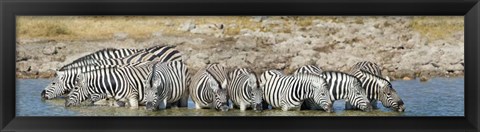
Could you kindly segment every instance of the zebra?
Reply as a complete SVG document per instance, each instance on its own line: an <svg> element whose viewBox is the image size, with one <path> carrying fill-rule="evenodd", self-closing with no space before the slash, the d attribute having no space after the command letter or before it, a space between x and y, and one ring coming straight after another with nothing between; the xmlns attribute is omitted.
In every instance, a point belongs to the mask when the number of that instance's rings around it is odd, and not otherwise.
<svg viewBox="0 0 480 132"><path fill-rule="evenodd" d="M148 76L153 70L153 66L158 63L163 63L158 61L154 61L152 62L144 62L140 65L120 67L112 67L100 69L95 70L82 73L80 74L87 74L88 72L89 81L87 86L91 88L100 89L107 89L111 90L106 92L104 91L94 91L98 94L107 94L109 98L113 98L119 102L123 102L128 100L131 107L135 108L139 105L145 105L146 101L144 89L145 80L146 80ZM135 94L137 98L136 97L137 103L132 102L131 98L127 98L123 96L124 98L113 97L112 95L117 94L114 92L112 92L112 86L117 86L117 83L128 84L133 89ZM90 80L97 79L103 79L108 78L112 80L116 79L120 81L118 78L123 78L124 78L123 82L117 82L119 81L114 82L110 81L103 82L99 82L95 83ZM98 96L98 100L102 99L99 97L104 97L106 96ZM82 97L79 102L84 101ZM122 86L123 90L126 88ZM106 100L108 98L102 98ZM75 91L69 92L71 93ZM80 96L85 97L86 96ZM124 95L126 94L121 94ZM73 98L76 99L78 98Z"/></svg>
<svg viewBox="0 0 480 132"><path fill-rule="evenodd" d="M122 49L110 48L106 48L87 55L75 60L72 62L61 67L58 71L64 71L72 68L76 68L86 66L91 65L92 60L100 60L111 59L122 58L134 54L143 50L144 49Z"/></svg>
<svg viewBox="0 0 480 132"><path fill-rule="evenodd" d="M263 73L260 78L260 87L264 92L263 99L274 108L280 108L284 111L293 110L300 110L300 107L306 99L312 99L328 112L333 112L332 103L330 95L328 92L328 86L326 82L323 78L316 76L312 74L300 74L293 76L286 76L275 70L270 70Z"/></svg>
<svg viewBox="0 0 480 132"><path fill-rule="evenodd" d="M216 110L227 111L229 110L228 103L227 86L228 82L227 71L224 67L220 65L215 63L216 64L210 64L205 67L201 69L192 77L192 81L189 89L191 98L195 104L195 109L210 108L215 108Z"/></svg>
<svg viewBox="0 0 480 132"><path fill-rule="evenodd" d="M293 75L294 74L295 75L301 73L308 73L317 75L321 75L321 74L323 70L322 70L316 66L312 65L306 65L304 66L303 66L294 71Z"/></svg>
<svg viewBox="0 0 480 132"><path fill-rule="evenodd" d="M228 94L230 99L233 103L232 106L237 106L239 107L241 111L245 111L247 107L250 107L254 109L252 110L258 111L262 111L263 107L262 104L263 91L258 87L258 81L254 73L250 69L246 68L239 68L229 73L230 80L231 80L227 88Z"/></svg>
<svg viewBox="0 0 480 132"><path fill-rule="evenodd" d="M52 99L62 95L66 94L72 90L74 88L75 84L75 80L78 74L85 72L101 69L106 68L115 67L119 67L121 66L110 65L107 65L103 66L88 66L71 68L63 71L57 71L55 75L55 77L52 81L41 93L42 100L43 99Z"/></svg>
<svg viewBox="0 0 480 132"><path fill-rule="evenodd" d="M404 102L399 96L396 91L393 87L388 77L383 78L381 74L381 70L377 64L366 61L363 62L360 62L354 65L349 73L362 80L362 86L366 92L367 96L371 103L373 108L377 108L377 100L381 102L384 107L389 108L395 111L402 112L405 110ZM351 108L351 104L346 104L346 108Z"/></svg>
<svg viewBox="0 0 480 132"><path fill-rule="evenodd" d="M92 68L89 67L122 67L132 65L140 65L143 63L147 63L151 61L159 61L163 62L172 61L181 61L181 53L173 47L169 46L156 46L149 48L144 52L140 52L136 54L126 57L118 59L96 60L89 60L97 62L100 61L106 62L110 61L112 63L105 63L101 64L93 63L89 62L90 65L86 65L82 67L78 67L56 72L56 77L52 81L41 93L42 99L52 99L62 95L66 93L73 88L74 84L74 79L78 73L90 71ZM119 61L113 61L115 60L121 60ZM83 69L85 70L78 70Z"/></svg>
<svg viewBox="0 0 480 132"><path fill-rule="evenodd" d="M72 92L69 93L67 97L65 102L65 106L68 107L78 105L82 102L90 98L91 98L92 102L101 100L106 97L114 98L114 99L119 101L128 100L131 109L135 109L138 108L138 92L135 87L131 82L127 74L128 70L121 68L104 68L106 69L101 69L82 73L77 75L77 82Z"/></svg>
<svg viewBox="0 0 480 132"><path fill-rule="evenodd" d="M173 103L182 107L187 107L188 95L188 88L190 80L190 75L189 77L187 66L180 61L174 61L170 62L158 63L153 66L152 71L148 77L145 81L144 88L145 93L146 105L146 109L151 110L156 110L160 107L161 108L165 108L167 103Z"/></svg>
<svg viewBox="0 0 480 132"><path fill-rule="evenodd" d="M367 112L372 111L372 107L371 104L368 99L364 89L363 89L361 84L361 80L360 80L354 76L351 75L343 72L333 71L325 71L319 76L325 79L329 85L329 91L332 102L333 101L344 99L346 99L346 103L352 104L355 107Z"/></svg>
<svg viewBox="0 0 480 132"><path fill-rule="evenodd" d="M312 74L320 76L323 70L322 71L319 67L312 65L307 65L300 67L294 71L293 75L302 74L306 74L304 73L311 74ZM321 109L321 107L316 105L312 99L308 99L302 104L302 108L300 109L305 109L316 110Z"/></svg>

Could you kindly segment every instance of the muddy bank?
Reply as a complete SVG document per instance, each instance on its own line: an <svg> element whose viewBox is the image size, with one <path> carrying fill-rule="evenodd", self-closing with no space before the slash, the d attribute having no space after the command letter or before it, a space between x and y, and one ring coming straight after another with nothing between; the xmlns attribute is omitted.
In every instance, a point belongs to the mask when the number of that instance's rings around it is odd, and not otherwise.
<svg viewBox="0 0 480 132"><path fill-rule="evenodd" d="M249 67L259 74L267 69L280 69L288 73L303 65L310 64L316 65L325 70L333 70L346 71L355 63L361 61L371 61L380 64L383 68L383 73L396 79L409 79L418 78L427 79L433 76L464 76L464 38L463 30L449 34L441 38L429 39L426 34L413 29L413 17L340 17L333 19L316 19L306 23L301 23L289 17L252 17L251 22L261 25L258 29L241 28L237 34L226 34L225 30L232 28L238 28L241 23L235 24L212 23L200 24L190 21L170 25L183 34L171 34L161 31L152 33L147 39L138 40L130 38L128 33L124 32L115 33L111 38L100 40L74 40L66 41L35 39L18 39L17 46L17 78L48 78L53 76L56 69L82 56L104 48L143 48L155 45L173 45L184 54L184 58L189 68L195 71L209 63L220 63L232 69L239 67Z"/></svg>

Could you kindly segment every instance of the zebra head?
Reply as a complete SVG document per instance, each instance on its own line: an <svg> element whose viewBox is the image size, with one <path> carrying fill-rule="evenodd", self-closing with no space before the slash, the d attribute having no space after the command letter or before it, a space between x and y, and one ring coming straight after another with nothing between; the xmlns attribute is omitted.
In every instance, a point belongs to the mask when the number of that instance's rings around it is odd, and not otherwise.
<svg viewBox="0 0 480 132"><path fill-rule="evenodd" d="M247 76L249 76L248 82L249 88L248 86L250 92L250 96L252 100L251 101L251 107L256 111L262 111L263 109L262 103L263 99L263 91L262 89L258 87L258 81L254 73L251 73Z"/></svg>
<svg viewBox="0 0 480 132"><path fill-rule="evenodd" d="M52 99L65 94L69 92L71 90L70 87L74 84L65 83L68 82L73 82L74 77L73 79L74 76L69 76L71 75L65 72L67 71L57 71L56 74L56 76L52 81L41 93L42 100L43 99ZM73 81L69 81L72 80L73 80Z"/></svg>
<svg viewBox="0 0 480 132"><path fill-rule="evenodd" d="M379 93L379 97L382 104L384 106L387 108L391 108L392 110L400 112L404 112L405 110L404 104L403 100L399 97L395 89L394 90L390 82L386 82L388 83L382 87L384 88L380 88Z"/></svg>
<svg viewBox="0 0 480 132"><path fill-rule="evenodd" d="M75 106L80 105L80 103L88 98L89 94L87 94L87 82L85 82L84 75L80 74L78 74L75 80L75 84L73 89L68 95L65 102L65 107Z"/></svg>
<svg viewBox="0 0 480 132"><path fill-rule="evenodd" d="M389 77L383 78L379 76L363 70L360 70L356 76L359 76L364 86L364 88L369 87L369 83L370 85L374 85L370 87L376 87L372 89L377 89L376 93L370 96L370 98L376 98L381 102L383 106L387 108L391 108L392 110L402 112L405 110L403 101L402 100L398 95L391 83ZM375 94L378 97L374 97ZM371 103L375 103L377 102L373 102Z"/></svg>
<svg viewBox="0 0 480 132"><path fill-rule="evenodd" d="M224 85L218 81L214 78L210 78L209 81L209 87L213 90L214 96L214 102L213 104L216 110L227 111L228 111L229 107L228 108L227 89L220 88L219 85Z"/></svg>
<svg viewBox="0 0 480 132"><path fill-rule="evenodd" d="M365 111L367 112L372 111L372 107L364 89L362 87L360 81L356 79L356 80L353 81L353 87L351 88L349 88L348 97L348 101L357 108L362 109L360 110Z"/></svg>
<svg viewBox="0 0 480 132"><path fill-rule="evenodd" d="M144 96L146 103L146 109L149 110L158 110L159 103L158 105L157 101L158 103L158 98L157 94L158 90L151 86L150 80L145 80L144 83Z"/></svg>
<svg viewBox="0 0 480 132"><path fill-rule="evenodd" d="M326 81L322 78L318 77L320 81L316 82L312 82L312 84L314 88L313 98L316 104L317 104L326 111L329 112L333 112L333 104L332 100L330 96L329 89L328 91L329 86Z"/></svg>

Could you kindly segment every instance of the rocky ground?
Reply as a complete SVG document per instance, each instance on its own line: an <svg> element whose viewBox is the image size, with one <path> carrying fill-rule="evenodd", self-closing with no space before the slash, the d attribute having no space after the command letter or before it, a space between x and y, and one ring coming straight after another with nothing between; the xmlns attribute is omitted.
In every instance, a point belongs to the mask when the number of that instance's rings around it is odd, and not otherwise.
<svg viewBox="0 0 480 132"><path fill-rule="evenodd" d="M464 34L463 30L451 33L440 38L432 39L427 37L428 34L412 29L413 17L364 17L360 19L356 17L340 17L333 19L315 19L306 24L297 22L289 17L251 17L250 22L260 24L259 29L240 29L237 34L226 34L225 30L231 28L238 28L241 23L237 24L208 23L198 24L188 21L176 25L172 24L181 34L174 35L161 32L153 32L148 39L139 40L130 38L128 33L122 32L113 34L111 39L99 40L75 40L67 41L36 39L17 39L17 78L48 78L54 76L55 70L82 56L107 47L122 48L144 48L156 45L175 45L184 55L184 59L190 68L195 71L209 63L219 63L232 69L239 67L249 67L259 74L267 69L279 69L289 73L301 66L309 64L317 65L325 70L333 70L346 71L355 63L361 61L371 61L380 64L383 68L383 73L395 79L413 79L419 77L424 80L436 76L464 76Z"/></svg>

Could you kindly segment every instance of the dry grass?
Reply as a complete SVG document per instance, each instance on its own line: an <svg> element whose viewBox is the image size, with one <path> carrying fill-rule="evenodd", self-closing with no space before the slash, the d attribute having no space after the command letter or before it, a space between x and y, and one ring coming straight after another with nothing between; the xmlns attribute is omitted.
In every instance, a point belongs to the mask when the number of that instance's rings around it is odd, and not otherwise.
<svg viewBox="0 0 480 132"><path fill-rule="evenodd" d="M182 35L186 33L178 30L179 26L189 20L196 25L203 24L223 24L228 25L235 24L238 26L225 28L225 35L235 35L239 33L241 29L245 29L265 31L269 31L271 28L261 28L263 23L251 21L251 16L98 16L100 17L92 16L21 16L17 18L17 36L21 39L30 39L34 38L39 39L70 40L94 40L111 39L113 34L121 32L128 33L130 38L137 39L145 39L150 38L152 33L157 32L161 32L167 35ZM463 17L459 16L450 16L446 17L413 17L412 28L421 33L430 39L438 39L459 31L463 31ZM292 24L300 26L310 26L315 19L340 23L344 21L346 17L324 16L296 16L294 17L274 17L274 19L287 19L287 23L280 25L275 25L281 27L280 32L290 33ZM363 17L356 17L357 21L354 23L363 24Z"/></svg>
<svg viewBox="0 0 480 132"><path fill-rule="evenodd" d="M250 17L244 16L240 16L236 17L232 16L225 17L209 16L207 17L171 16L104 16L100 17L90 16L22 16L17 18L17 36L20 38L38 38L64 40L73 40L77 39L90 40L107 39L112 38L113 33L123 32L128 33L130 38L137 39L144 39L149 38L152 33L157 32L173 35L183 34L184 32L177 30L179 26L189 20L196 25L209 23L218 24L230 24L235 23L240 26L237 28L226 28L225 34L237 34L243 28L253 30L261 25L261 23L250 22Z"/></svg>
<svg viewBox="0 0 480 132"><path fill-rule="evenodd" d="M452 34L460 31L464 31L464 17L462 16L434 16L436 17L428 16L418 16L413 18L412 27L414 30L419 32L430 40L435 40L440 39Z"/></svg>

